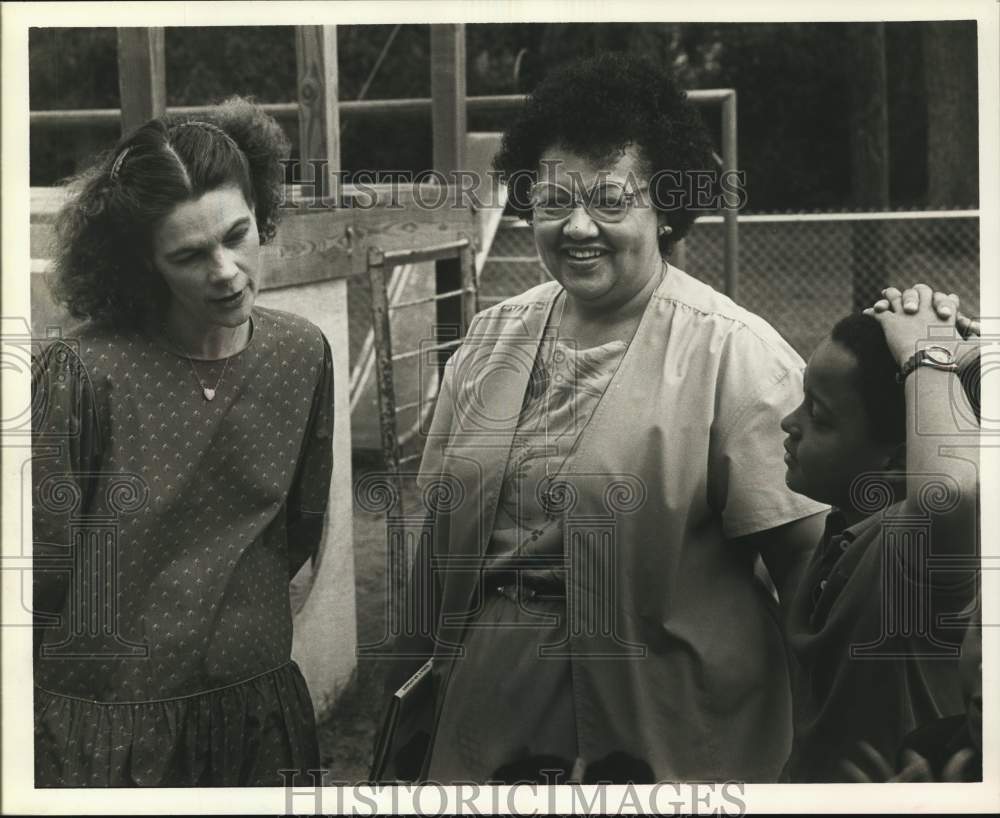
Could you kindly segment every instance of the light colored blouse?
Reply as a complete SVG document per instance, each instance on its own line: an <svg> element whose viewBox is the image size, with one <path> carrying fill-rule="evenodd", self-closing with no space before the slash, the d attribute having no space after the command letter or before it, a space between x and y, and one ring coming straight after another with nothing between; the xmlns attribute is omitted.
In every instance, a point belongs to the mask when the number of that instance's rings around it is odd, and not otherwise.
<svg viewBox="0 0 1000 818"><path fill-rule="evenodd" d="M572 667L568 656L545 654L566 641L565 559L559 498L545 500L544 493L559 477L559 469L580 439L628 347L622 340L582 350L557 339L558 329L548 329L533 366L507 463L494 528L482 569L487 595L463 642L464 657L452 680L452 693L440 713L427 775L430 781L503 781L508 777L505 768L544 754L551 766L557 757L568 772L577 756L577 729L573 703ZM518 599L516 589L530 593Z"/></svg>
<svg viewBox="0 0 1000 818"><path fill-rule="evenodd" d="M732 540L824 511L825 507L791 492L785 485L780 419L801 400L803 361L768 323L672 266L646 307L635 335L560 476L569 486L562 506L567 585L568 644L579 755L588 763L618 750L648 762L659 780L776 780L791 748L791 703L787 659L773 601L753 575L754 553ZM502 506L503 485L531 372L560 284L550 281L478 315L465 342L448 363L421 469L423 485L442 479L462 489L435 525L433 547L443 586L436 641L439 706L452 695L449 685L469 623L474 621L483 560Z"/></svg>
<svg viewBox="0 0 1000 818"><path fill-rule="evenodd" d="M502 555L532 556L538 553L532 546L531 533L542 534L547 527L559 524L559 516L547 507L546 492L558 480L560 469L575 448L627 349L626 342L616 341L586 349L556 338L557 331L549 330L544 338L532 371L506 467L489 551L491 568L500 569L503 563ZM517 542L525 543L524 547L513 550L505 546ZM542 536L538 542L552 542Z"/></svg>

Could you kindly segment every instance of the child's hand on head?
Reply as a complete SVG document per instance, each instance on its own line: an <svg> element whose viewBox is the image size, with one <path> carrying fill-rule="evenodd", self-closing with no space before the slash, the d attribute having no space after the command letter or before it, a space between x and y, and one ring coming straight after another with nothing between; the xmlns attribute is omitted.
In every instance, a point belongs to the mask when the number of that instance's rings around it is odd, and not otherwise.
<svg viewBox="0 0 1000 818"><path fill-rule="evenodd" d="M934 344L954 349L961 338L957 331L958 296L935 294L927 285L918 284L901 294L897 288L888 288L883 291L890 303L890 309L880 310L873 307L865 312L874 316L882 326L890 350L900 366L913 355L919 342L933 339ZM938 331L932 337L930 327L949 327L953 328L952 337Z"/></svg>
<svg viewBox="0 0 1000 818"><path fill-rule="evenodd" d="M956 327L963 338L981 335L981 323L963 314L960 308L960 299L957 294L934 291L931 303L939 318L943 320L953 315L956 317ZM918 284L901 292L896 287L888 287L881 292L884 297L862 312L874 316L886 311L902 312L910 314L917 312L919 304L919 295L916 288L923 286Z"/></svg>

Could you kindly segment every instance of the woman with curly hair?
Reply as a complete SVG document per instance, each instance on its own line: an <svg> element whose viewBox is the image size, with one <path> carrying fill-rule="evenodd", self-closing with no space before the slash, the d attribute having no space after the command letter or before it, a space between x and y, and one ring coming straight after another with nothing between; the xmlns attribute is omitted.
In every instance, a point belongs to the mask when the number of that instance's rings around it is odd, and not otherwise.
<svg viewBox="0 0 1000 818"><path fill-rule="evenodd" d="M432 651L438 692L436 725L423 773L434 781L487 780L502 766L536 757L564 758L586 766L619 752L647 765L658 780L777 780L791 742L791 707L786 657L774 599L754 573L760 555L783 598L820 536L823 506L786 488L779 422L800 396L802 360L769 324L667 262L671 247L686 234L700 205L684 192L714 167L705 127L670 75L651 61L613 53L571 64L542 81L508 131L494 165L507 177L513 203L532 221L540 258L554 279L479 314L446 370L420 473L429 497L439 499L431 539L439 608L417 614L436 625L422 644L400 643L410 657Z"/></svg>
<svg viewBox="0 0 1000 818"><path fill-rule="evenodd" d="M518 759L545 756L591 764L618 752L649 765L658 780L776 781L791 745L791 705L786 657L774 599L754 574L759 554L783 598L821 533L823 506L785 487L779 422L800 396L802 360L769 324L667 262L671 250L692 225L698 203L682 196L691 181L714 168L708 139L697 114L667 72L648 60L613 54L576 62L543 80L508 130L495 164L532 225L541 260L554 279L481 313L448 365L421 469L423 484L451 486L434 520L432 541L440 610L417 612L434 623L433 642L438 717L424 773L432 780L482 780ZM420 645L402 643L409 655L420 654Z"/></svg>
<svg viewBox="0 0 1000 818"><path fill-rule="evenodd" d="M282 771L316 768L319 760L313 708L302 674L290 658L292 629L288 582L320 543L332 468L332 357L321 331L301 317L255 306L261 276L259 247L275 235L288 142L275 121L250 102L236 97L197 119L166 115L139 127L79 177L58 219L55 291L72 315L89 320L68 339L51 342L33 361L34 422L33 455L36 644L35 667L35 786L126 786L281 785ZM87 525L105 525L102 541L88 540Z"/></svg>

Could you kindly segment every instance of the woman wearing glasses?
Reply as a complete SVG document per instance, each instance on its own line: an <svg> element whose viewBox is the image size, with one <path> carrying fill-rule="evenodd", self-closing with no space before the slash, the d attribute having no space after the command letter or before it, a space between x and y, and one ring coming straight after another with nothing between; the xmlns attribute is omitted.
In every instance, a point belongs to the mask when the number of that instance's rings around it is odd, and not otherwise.
<svg viewBox="0 0 1000 818"><path fill-rule="evenodd" d="M527 206L541 260L554 279L478 315L465 342L448 364L420 475L429 496L439 500L433 531L433 576L438 588L433 611L437 720L424 774L435 781L503 779L505 768L568 771L615 754L662 780L776 780L787 755L791 736L789 682L774 600L754 576L755 559L761 555L780 592L789 586L820 533L822 507L785 487L779 421L800 395L802 360L766 322L666 262L672 245L685 235L696 214L680 194L693 172L713 169L709 143L697 113L660 67L641 59L609 55L572 64L541 83L507 134L495 164L507 176L513 200Z"/></svg>

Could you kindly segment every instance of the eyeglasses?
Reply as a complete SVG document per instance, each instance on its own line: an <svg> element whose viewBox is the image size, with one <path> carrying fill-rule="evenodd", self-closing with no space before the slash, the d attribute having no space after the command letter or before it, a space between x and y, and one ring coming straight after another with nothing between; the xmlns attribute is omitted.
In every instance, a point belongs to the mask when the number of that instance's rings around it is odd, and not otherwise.
<svg viewBox="0 0 1000 818"><path fill-rule="evenodd" d="M645 189L649 186L634 186L630 189L623 184L611 181L598 184L583 193L583 197L576 195L564 186L551 182L539 182L532 186L530 193L531 206L536 219L546 221L562 220L568 218L576 207L582 205L588 214L595 220L608 223L613 223L622 221L638 197L638 192Z"/></svg>

